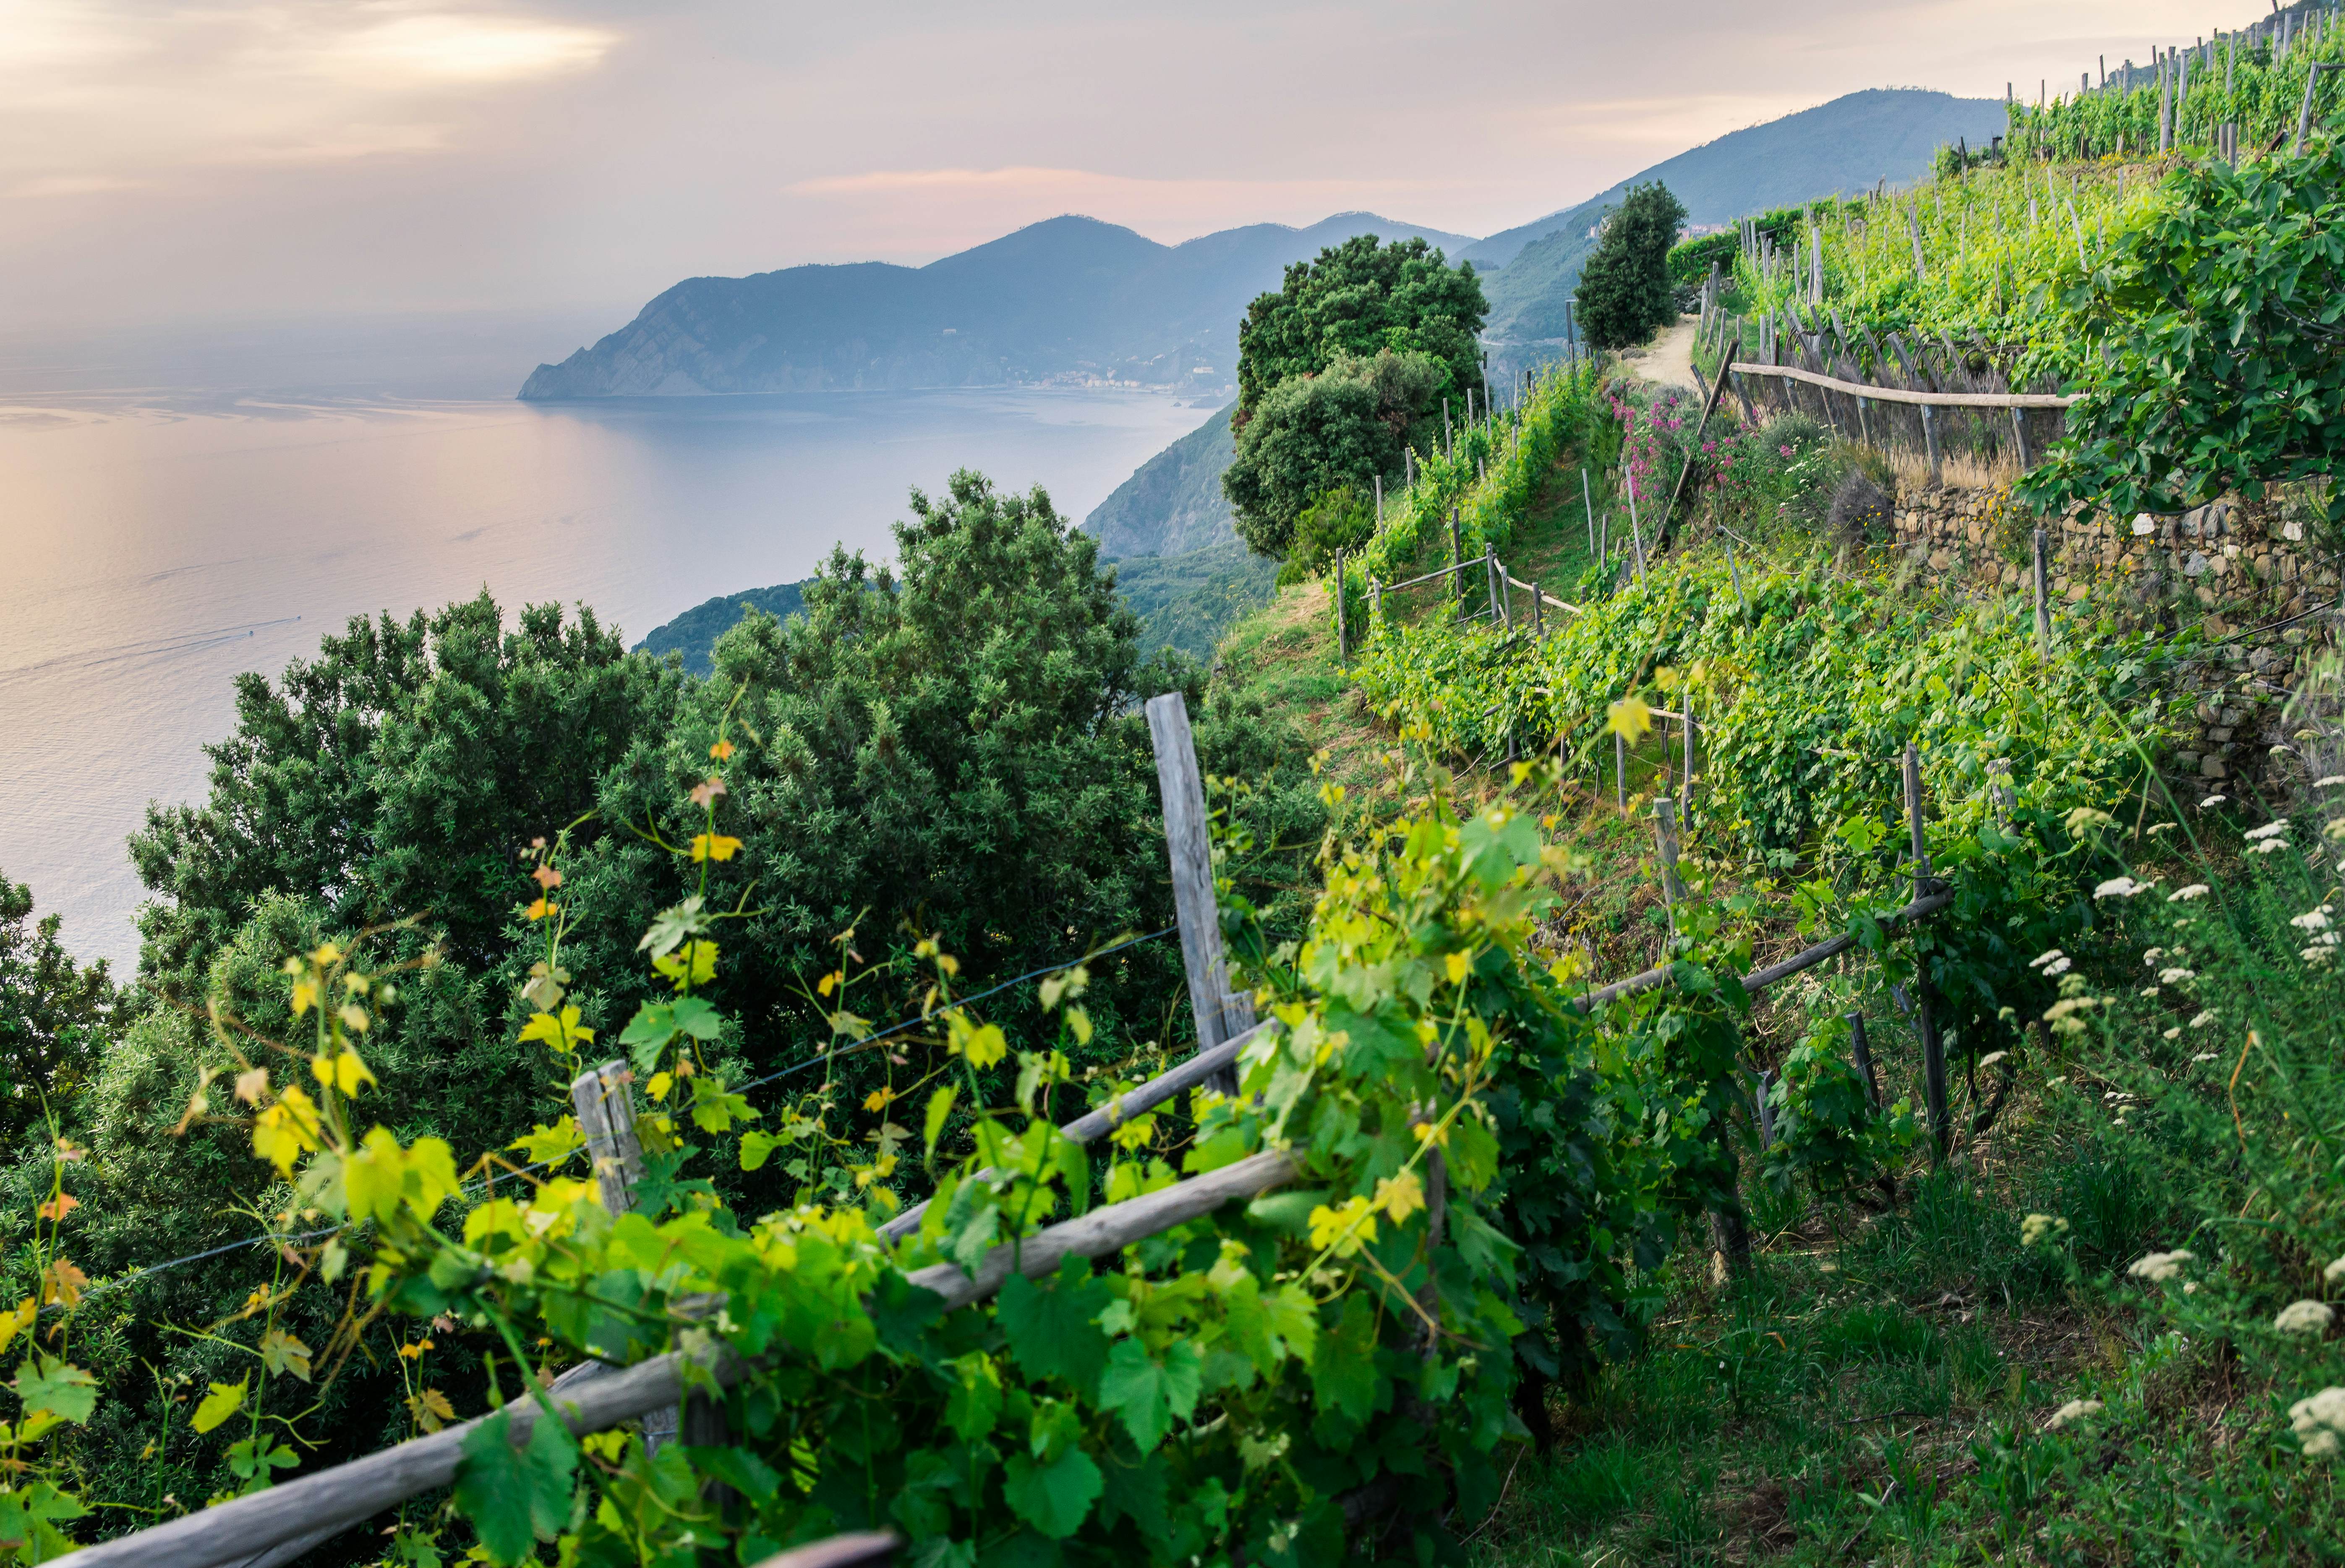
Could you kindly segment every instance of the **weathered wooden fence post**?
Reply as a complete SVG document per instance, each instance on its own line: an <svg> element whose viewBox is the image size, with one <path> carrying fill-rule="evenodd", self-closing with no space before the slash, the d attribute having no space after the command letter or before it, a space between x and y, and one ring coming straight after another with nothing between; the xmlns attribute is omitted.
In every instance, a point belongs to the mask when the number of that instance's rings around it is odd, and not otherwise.
<svg viewBox="0 0 2345 1568"><path fill-rule="evenodd" d="M1458 602L1457 612L1460 620L1466 617L1465 604L1467 594L1466 583L1463 573L1462 538L1458 511L1453 507L1449 514L1450 563L1454 570L1454 591Z"/></svg>
<svg viewBox="0 0 2345 1568"><path fill-rule="evenodd" d="M1681 794L1686 804L1688 826L1690 822L1690 806L1696 755L1694 694L1690 685L1684 692L1682 721L1683 730L1682 786Z"/></svg>
<svg viewBox="0 0 2345 1568"><path fill-rule="evenodd" d="M1916 958L1914 991L1915 1017L1921 1038L1924 1067L1925 1107L1934 1143L1935 1160L1942 1163L1948 1152L1950 1137L1945 1066L1943 1045L1934 1023L1931 986L1925 964ZM1924 828L1924 807L1917 746L1910 740L1903 754L1903 773L1914 868L1914 899L1923 898L1930 874Z"/></svg>
<svg viewBox="0 0 2345 1568"><path fill-rule="evenodd" d="M2048 661L2050 654L2051 625L2048 595L2047 538L2046 530L2038 526L2033 532L2033 580L2035 621L2040 660Z"/></svg>
<svg viewBox="0 0 2345 1568"><path fill-rule="evenodd" d="M1145 707L1155 754L1184 966L1201 1050L1210 1049L1255 1025L1252 998L1231 993L1223 949L1203 783L1183 696L1172 692L1150 699ZM1211 1080L1220 1093L1234 1095L1238 1078L1233 1067Z"/></svg>
<svg viewBox="0 0 2345 1568"><path fill-rule="evenodd" d="M1654 819L1665 905L1674 932L1674 907L1684 896L1686 891L1678 873L1679 840L1675 801L1664 794L1654 802Z"/></svg>
<svg viewBox="0 0 2345 1568"><path fill-rule="evenodd" d="M1863 1078L1869 1101L1876 1111L1881 1108L1882 1102L1877 1076L1869 1048L1863 1017L1861 1011L1853 1011L1843 1016L1851 1029L1853 1063Z"/></svg>
<svg viewBox="0 0 2345 1568"><path fill-rule="evenodd" d="M1506 625L1508 619L1502 605L1500 579L1503 570L1498 564L1493 550L1487 546L1484 560L1486 584L1489 603L1490 617L1494 625Z"/></svg>
<svg viewBox="0 0 2345 1568"><path fill-rule="evenodd" d="M1338 642L1340 670L1348 671L1349 647L1345 600L1345 552L1339 549L1335 553L1335 566L1332 582L1332 591Z"/></svg>
<svg viewBox="0 0 2345 1568"><path fill-rule="evenodd" d="M581 1074L568 1086L575 1119L584 1138L604 1209L614 1217L634 1210L634 1187L644 1172L632 1099L633 1070L627 1062L614 1059ZM661 1446L676 1439L682 1423L678 1407L672 1406L649 1412L640 1420L646 1452L655 1455ZM714 1412L718 1442L722 1442L723 1416L720 1409ZM706 1404L706 1395L695 1393L693 1398Z"/></svg>
<svg viewBox="0 0 2345 1568"><path fill-rule="evenodd" d="M1597 526L1587 468L1583 465L1581 469L1583 486L1583 501L1587 524L1589 548L1591 554L1597 551Z"/></svg>

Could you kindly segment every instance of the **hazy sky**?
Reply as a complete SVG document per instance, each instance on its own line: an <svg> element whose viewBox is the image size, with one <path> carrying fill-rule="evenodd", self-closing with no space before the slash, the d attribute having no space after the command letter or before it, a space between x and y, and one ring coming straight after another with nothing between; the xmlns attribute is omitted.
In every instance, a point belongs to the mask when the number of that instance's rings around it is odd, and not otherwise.
<svg viewBox="0 0 2345 1568"><path fill-rule="evenodd" d="M2074 83L2080 69L2252 19L2264 6L2147 0L1721 3L1313 5L1287 0L1191 0L1191 4L801 5L784 0L493 0L461 6L420 0L0 0L0 309L12 328L360 310L634 303L683 276L861 258L923 261L1063 211L1084 212L1169 241L1248 221L1308 222L1352 207L1479 236L1553 211L1689 145L1863 87L1900 84L2001 97L2006 81Z"/></svg>

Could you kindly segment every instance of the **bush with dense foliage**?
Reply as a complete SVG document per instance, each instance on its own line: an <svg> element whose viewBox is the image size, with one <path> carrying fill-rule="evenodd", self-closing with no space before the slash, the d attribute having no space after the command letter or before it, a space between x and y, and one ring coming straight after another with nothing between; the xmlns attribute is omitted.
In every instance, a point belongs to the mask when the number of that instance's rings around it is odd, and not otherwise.
<svg viewBox="0 0 2345 1568"><path fill-rule="evenodd" d="M0 875L0 1136L13 1146L29 1130L43 1126L50 1115L70 1116L70 1102L84 1090L102 1056L117 996L106 962L79 966L59 940L61 916L54 912L34 921L32 891Z"/></svg>
<svg viewBox="0 0 2345 1568"><path fill-rule="evenodd" d="M1338 358L1316 372L1293 375L1272 389L1245 418L1237 433L1233 460L1222 477L1223 489L1235 509L1234 527L1253 550L1264 555L1285 556L1301 517L1332 489L1365 493L1381 479L1390 487L1405 470L1404 452L1438 446L1437 391L1447 375L1437 360L1426 353L1386 349L1367 358Z"/></svg>
<svg viewBox="0 0 2345 1568"><path fill-rule="evenodd" d="M1234 421L1241 431L1264 399L1289 379L1319 374L1341 359L1371 359L1383 351L1429 356L1438 371L1430 396L1450 399L1462 417L1465 393L1482 382L1477 338L1487 314L1487 301L1470 262L1449 268L1439 250L1419 237L1386 244L1374 235L1361 235L1325 249L1314 260L1289 265L1281 289L1256 297L1239 328L1239 408Z"/></svg>
<svg viewBox="0 0 2345 1568"><path fill-rule="evenodd" d="M1584 265L1575 296L1579 330L1589 345L1599 349L1618 349L1634 345L1676 319L1676 301L1667 259L1687 215L1681 203L1659 181L1631 187L1618 207L1606 217L1597 248Z"/></svg>

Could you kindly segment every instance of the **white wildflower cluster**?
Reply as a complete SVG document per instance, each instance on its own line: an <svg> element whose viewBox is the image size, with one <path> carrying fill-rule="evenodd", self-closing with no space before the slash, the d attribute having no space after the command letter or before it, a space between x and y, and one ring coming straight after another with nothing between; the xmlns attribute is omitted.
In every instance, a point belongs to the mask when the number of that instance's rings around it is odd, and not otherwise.
<svg viewBox="0 0 2345 1568"><path fill-rule="evenodd" d="M2250 853L2269 855L2289 847L2286 836L2289 824L2286 819L2279 819L2248 831L2245 836L2250 845Z"/></svg>
<svg viewBox="0 0 2345 1568"><path fill-rule="evenodd" d="M2327 822L2323 829L2323 835L2333 841L2345 839L2345 816Z"/></svg>
<svg viewBox="0 0 2345 1568"><path fill-rule="evenodd" d="M2218 1021L2219 1017L2218 1010L2210 1008L2203 1010L2191 1019L2188 1027L2194 1029L2203 1027L2211 1023Z"/></svg>
<svg viewBox="0 0 2345 1568"><path fill-rule="evenodd" d="M2345 774L2330 774L2314 781L2313 788L2326 788L2345 785Z"/></svg>
<svg viewBox="0 0 2345 1568"><path fill-rule="evenodd" d="M2222 794L2216 794L2203 798L2198 804L2201 810L2209 809L2226 803L2228 797Z"/></svg>
<svg viewBox="0 0 2345 1568"><path fill-rule="evenodd" d="M2160 969L2158 979L2162 985L2171 985L2197 977L2194 970L2184 966L2175 966Z"/></svg>
<svg viewBox="0 0 2345 1568"><path fill-rule="evenodd" d="M2183 1031L2178 1025L2162 1031L2161 1038L2170 1041L2178 1038Z"/></svg>
<svg viewBox="0 0 2345 1568"><path fill-rule="evenodd" d="M2056 1430L2097 1414L2105 1408L2102 1401L2079 1399L2068 1401L2058 1409L2048 1421L2046 1430Z"/></svg>
<svg viewBox="0 0 2345 1568"><path fill-rule="evenodd" d="M2330 918L2335 913L2333 905L2325 904L2291 918L2289 924L2309 936L2310 944L2299 950L2299 957L2308 964L2325 965L2330 961L2340 943L2340 934Z"/></svg>
<svg viewBox="0 0 2345 1568"><path fill-rule="evenodd" d="M2218 1053L2211 1052L2202 1052L2194 1055L2190 1059L2195 1064L2201 1064L2218 1059Z"/></svg>
<svg viewBox="0 0 2345 1568"><path fill-rule="evenodd" d="M2048 1239L2066 1234L2071 1227L2066 1219L2039 1213L2031 1213L2023 1219L2020 1233L2021 1245L2025 1248L2031 1248Z"/></svg>
<svg viewBox="0 0 2345 1568"><path fill-rule="evenodd" d="M2028 967L2041 970L2046 976L2055 976L2066 973L2072 966L2072 961L2062 950L2056 947L2030 961Z"/></svg>
<svg viewBox="0 0 2345 1568"><path fill-rule="evenodd" d="M1976 1065L1981 1068L1992 1067L2006 1058L2009 1053L2005 1050L1997 1050L1980 1057Z"/></svg>
<svg viewBox="0 0 2345 1568"><path fill-rule="evenodd" d="M2112 1002L2116 998L2102 998L2088 995L2068 996L2052 1005L2043 1015L2044 1020L2053 1032L2067 1036L2082 1035L2086 1026L2084 1014L2092 1008Z"/></svg>
<svg viewBox="0 0 2345 1568"><path fill-rule="evenodd" d="M2339 1452L2340 1434L2345 1434L2345 1388L2330 1387L2309 1398L2296 1402L2289 1407L2291 1429L2299 1441L2302 1453L2309 1458L2326 1458Z"/></svg>
<svg viewBox="0 0 2345 1568"><path fill-rule="evenodd" d="M2137 881L2127 875L2100 882L2096 888L2094 895L2096 899L2114 898L2128 898L2153 889L2154 884Z"/></svg>
<svg viewBox="0 0 2345 1568"><path fill-rule="evenodd" d="M2296 1301L2282 1310L2274 1320L2273 1327L2279 1332L2291 1335L2324 1333L2335 1319L2334 1310L2325 1303L2309 1299Z"/></svg>
<svg viewBox="0 0 2345 1568"><path fill-rule="evenodd" d="M2325 1282L2334 1285L2345 1280L2345 1257L2340 1257L2330 1263L2323 1270L2323 1278Z"/></svg>
<svg viewBox="0 0 2345 1568"><path fill-rule="evenodd" d="M2156 967L2158 959L2164 956L2167 950L2161 947L2155 946L2146 949L2142 956L2146 966Z"/></svg>
<svg viewBox="0 0 2345 1568"><path fill-rule="evenodd" d="M2203 898L2210 892L2209 885L2203 884L2193 884L2179 889L2168 895L2167 903L2191 902Z"/></svg>
<svg viewBox="0 0 2345 1568"><path fill-rule="evenodd" d="M2182 1265L2195 1260L2195 1254L2186 1249L2149 1253L2130 1266L2128 1271L2131 1276L2153 1283L2162 1283L2172 1280L2182 1272Z"/></svg>

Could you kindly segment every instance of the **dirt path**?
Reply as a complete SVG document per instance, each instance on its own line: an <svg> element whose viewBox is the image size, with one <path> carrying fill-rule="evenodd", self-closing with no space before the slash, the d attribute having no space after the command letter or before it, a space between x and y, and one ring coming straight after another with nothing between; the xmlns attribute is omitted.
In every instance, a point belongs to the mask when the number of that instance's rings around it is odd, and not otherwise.
<svg viewBox="0 0 2345 1568"><path fill-rule="evenodd" d="M1676 385L1696 390L1701 389L1701 383L1693 368L1691 355L1699 317L1686 314L1673 326L1664 329L1655 340L1644 348L1641 357L1626 359L1624 362L1638 377L1663 385Z"/></svg>

